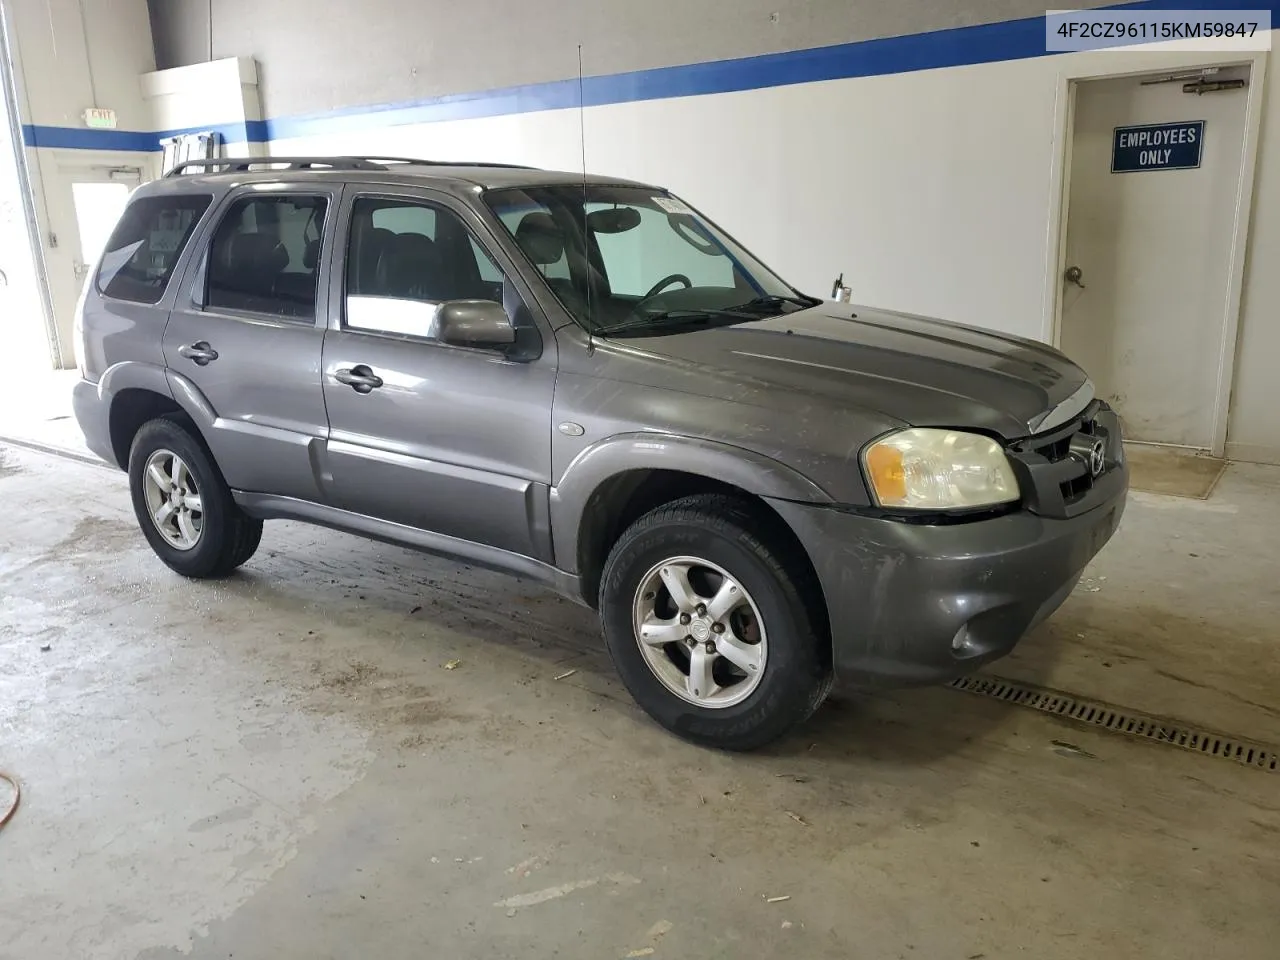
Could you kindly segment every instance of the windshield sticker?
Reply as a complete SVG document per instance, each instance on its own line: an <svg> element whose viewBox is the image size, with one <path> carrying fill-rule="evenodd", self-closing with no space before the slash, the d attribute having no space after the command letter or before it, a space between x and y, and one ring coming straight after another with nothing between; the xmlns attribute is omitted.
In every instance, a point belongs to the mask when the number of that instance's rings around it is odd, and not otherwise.
<svg viewBox="0 0 1280 960"><path fill-rule="evenodd" d="M689 216L693 216L693 211L681 201L673 197L663 196L653 196L653 201L657 206L669 214L685 215Z"/></svg>

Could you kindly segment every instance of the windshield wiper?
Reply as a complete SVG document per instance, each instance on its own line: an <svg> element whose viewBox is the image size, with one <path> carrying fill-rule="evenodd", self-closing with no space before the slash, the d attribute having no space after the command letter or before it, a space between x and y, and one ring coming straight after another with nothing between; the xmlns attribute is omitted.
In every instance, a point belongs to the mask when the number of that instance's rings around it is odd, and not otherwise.
<svg viewBox="0 0 1280 960"><path fill-rule="evenodd" d="M728 309L683 309L663 311L634 318L614 324L600 327L596 332L605 335L636 329L690 323L705 323L717 317L725 316L743 320L758 320L755 315Z"/></svg>
<svg viewBox="0 0 1280 960"><path fill-rule="evenodd" d="M736 306L732 309L740 310L761 307L769 308L776 307L789 303L805 308L809 308L819 305L822 301L816 298L800 295L795 296L779 295L763 295L747 302Z"/></svg>

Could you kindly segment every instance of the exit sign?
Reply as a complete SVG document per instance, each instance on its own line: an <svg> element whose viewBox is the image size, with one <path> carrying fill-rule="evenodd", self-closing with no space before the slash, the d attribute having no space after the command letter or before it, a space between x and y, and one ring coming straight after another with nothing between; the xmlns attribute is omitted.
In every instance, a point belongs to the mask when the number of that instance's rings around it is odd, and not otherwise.
<svg viewBox="0 0 1280 960"><path fill-rule="evenodd" d="M115 129L117 125L117 119L115 111L110 108L87 108L83 115L86 126L90 128L101 129Z"/></svg>

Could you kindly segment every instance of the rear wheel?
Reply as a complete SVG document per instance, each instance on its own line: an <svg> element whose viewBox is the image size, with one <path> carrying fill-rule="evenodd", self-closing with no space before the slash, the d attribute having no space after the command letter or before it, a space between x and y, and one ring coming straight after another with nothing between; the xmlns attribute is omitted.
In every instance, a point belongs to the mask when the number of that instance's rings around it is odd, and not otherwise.
<svg viewBox="0 0 1280 960"><path fill-rule="evenodd" d="M822 601L805 561L783 537L774 535L749 503L725 496L695 496L667 505L643 517L624 533L609 555L602 580L601 613L606 642L624 683L640 705L663 726L693 742L728 749L754 749L776 738L811 715L828 693L832 677L819 624L826 622L814 607Z"/></svg>
<svg viewBox="0 0 1280 960"><path fill-rule="evenodd" d="M214 578L228 575L252 556L261 541L262 522L245 515L234 501L225 482L203 444L176 419L162 418L146 422L134 437L128 464L132 500L142 532L161 561L180 574L194 578Z"/></svg>

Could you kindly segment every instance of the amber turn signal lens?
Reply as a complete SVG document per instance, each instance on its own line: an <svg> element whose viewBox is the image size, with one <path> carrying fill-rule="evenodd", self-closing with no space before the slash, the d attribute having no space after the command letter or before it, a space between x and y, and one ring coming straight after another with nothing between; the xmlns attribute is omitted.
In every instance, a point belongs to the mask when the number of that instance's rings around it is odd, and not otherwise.
<svg viewBox="0 0 1280 960"><path fill-rule="evenodd" d="M866 458L866 466L871 484L881 502L899 502L906 499L906 480L902 451L886 445L877 445L868 450Z"/></svg>

